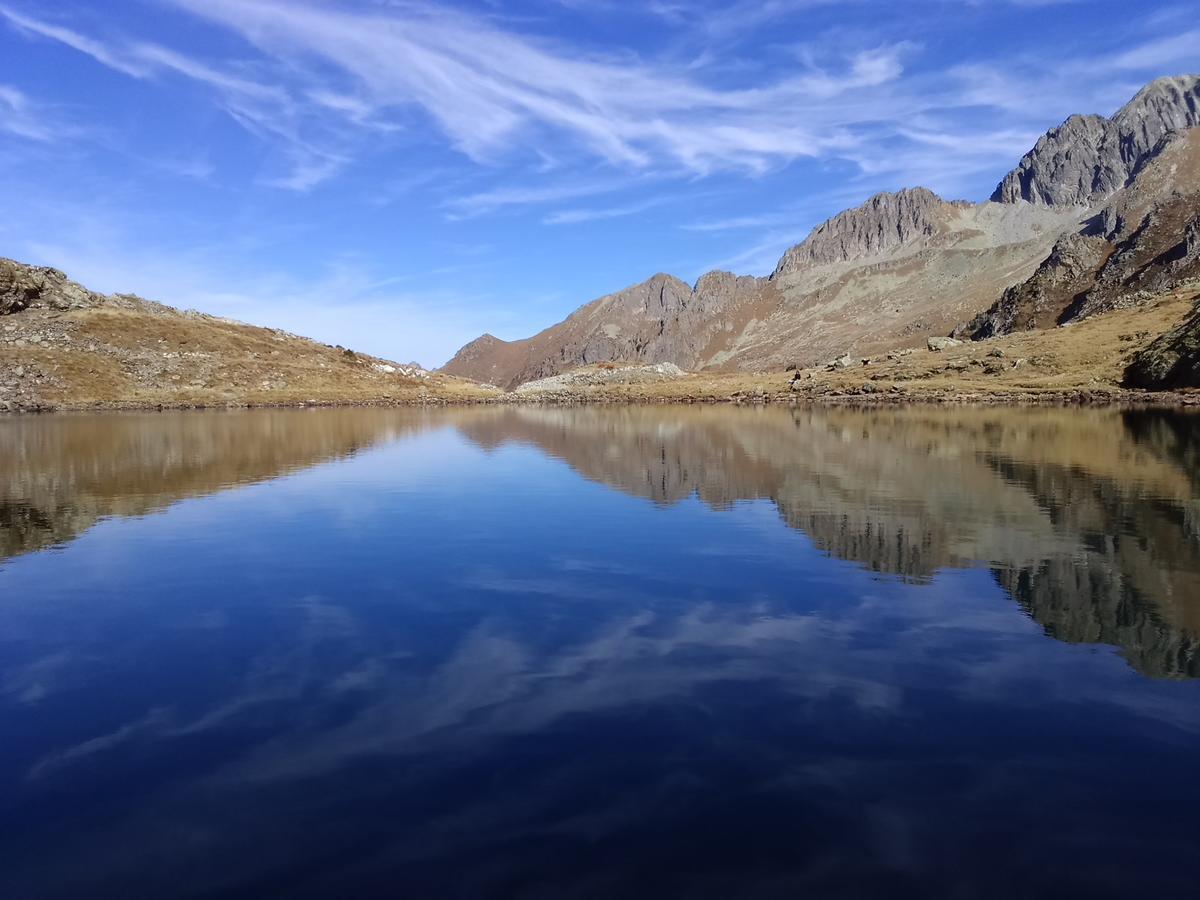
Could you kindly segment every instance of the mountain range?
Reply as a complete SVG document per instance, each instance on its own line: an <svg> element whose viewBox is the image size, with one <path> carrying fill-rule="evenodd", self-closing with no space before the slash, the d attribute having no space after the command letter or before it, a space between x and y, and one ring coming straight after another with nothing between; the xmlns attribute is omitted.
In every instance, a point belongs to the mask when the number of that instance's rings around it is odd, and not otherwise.
<svg viewBox="0 0 1200 900"><path fill-rule="evenodd" d="M764 371L811 366L848 353L858 357L924 343L933 334L976 340L1021 330L1055 326L1144 301L1200 274L1200 84L1200 75L1160 78L1145 87L1113 116L1075 115L1044 135L983 203L948 201L921 187L879 194L819 225L803 242L787 250L770 276L763 278L710 271L692 286L666 273L585 304L561 322L523 340L506 342L487 333L463 347L440 371L506 388L594 363L672 363L690 371ZM1156 362L1144 362L1145 378L1187 383L1188 353L1197 353L1198 320L1164 340Z"/></svg>

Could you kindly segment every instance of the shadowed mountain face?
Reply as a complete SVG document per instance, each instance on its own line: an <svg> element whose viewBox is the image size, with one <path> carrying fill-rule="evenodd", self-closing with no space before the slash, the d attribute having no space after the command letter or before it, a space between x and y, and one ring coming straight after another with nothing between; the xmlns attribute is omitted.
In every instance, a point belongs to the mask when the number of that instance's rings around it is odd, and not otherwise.
<svg viewBox="0 0 1200 900"><path fill-rule="evenodd" d="M1195 461L1200 448L1200 417L1141 413L983 410L878 412L765 410L750 412L713 408L604 410L516 408L470 418L458 427L472 440L488 448L511 442L532 445L569 464L584 477L663 505L695 495L716 510L749 500L771 500L785 521L831 555L913 581L928 581L939 569L984 565L1053 637L1072 642L1102 642L1119 646L1135 669L1156 676L1200 675L1200 492Z"/></svg>

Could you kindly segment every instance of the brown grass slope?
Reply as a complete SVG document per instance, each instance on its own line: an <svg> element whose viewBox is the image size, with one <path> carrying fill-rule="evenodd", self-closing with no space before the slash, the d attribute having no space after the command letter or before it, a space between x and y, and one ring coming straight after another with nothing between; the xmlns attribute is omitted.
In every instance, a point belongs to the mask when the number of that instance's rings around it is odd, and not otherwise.
<svg viewBox="0 0 1200 900"><path fill-rule="evenodd" d="M450 376L429 373L274 330L179 310L126 295L108 297L90 292L53 270L0 260L0 410L182 407L411 402L471 399L485 395L486 390Z"/></svg>

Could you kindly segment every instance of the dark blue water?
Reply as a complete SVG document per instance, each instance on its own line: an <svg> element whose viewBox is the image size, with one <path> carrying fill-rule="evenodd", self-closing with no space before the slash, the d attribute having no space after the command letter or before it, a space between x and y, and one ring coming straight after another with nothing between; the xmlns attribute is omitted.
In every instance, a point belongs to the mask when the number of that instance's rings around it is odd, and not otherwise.
<svg viewBox="0 0 1200 900"><path fill-rule="evenodd" d="M257 412L0 419L0 897L335 897L340 898L1193 897L1200 886L1200 420L1173 414L1078 411L814 411L672 409Z"/></svg>

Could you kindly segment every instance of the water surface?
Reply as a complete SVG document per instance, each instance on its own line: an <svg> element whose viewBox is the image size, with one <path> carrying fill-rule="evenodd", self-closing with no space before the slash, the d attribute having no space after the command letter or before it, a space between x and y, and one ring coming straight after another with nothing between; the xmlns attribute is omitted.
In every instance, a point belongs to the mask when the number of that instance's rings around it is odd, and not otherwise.
<svg viewBox="0 0 1200 900"><path fill-rule="evenodd" d="M692 408L360 410L39 417L0 421L0 897L416 897L425 898L1194 896L1200 869L1200 778L1200 419L1179 414L1016 410L822 410Z"/></svg>

